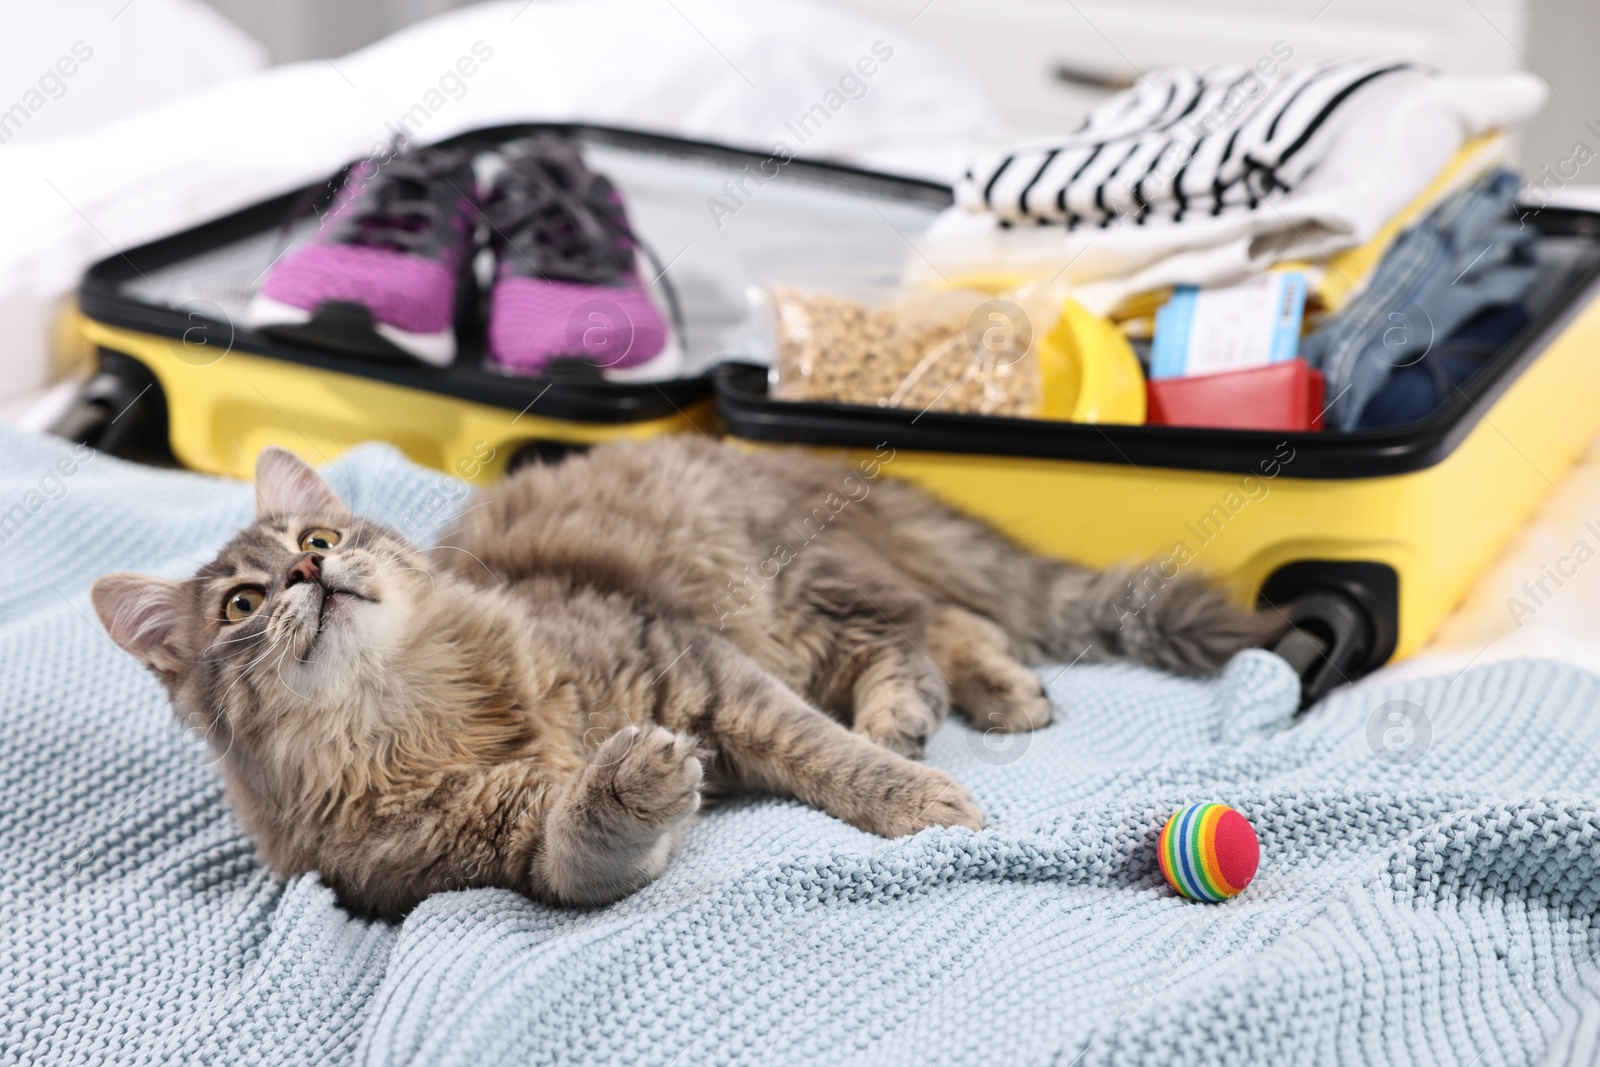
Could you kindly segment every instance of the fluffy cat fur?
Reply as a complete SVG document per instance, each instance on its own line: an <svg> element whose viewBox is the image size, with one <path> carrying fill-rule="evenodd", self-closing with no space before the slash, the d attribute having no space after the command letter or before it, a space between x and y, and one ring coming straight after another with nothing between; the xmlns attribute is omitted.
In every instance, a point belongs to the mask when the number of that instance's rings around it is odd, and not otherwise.
<svg viewBox="0 0 1600 1067"><path fill-rule="evenodd" d="M646 885L667 867L705 791L746 789L791 796L872 833L894 838L932 826L981 827L982 817L965 790L944 772L914 761L953 701L979 729L1026 730L1047 725L1052 710L1028 662L1126 657L1179 673L1207 673L1276 630L1271 620L1237 611L1203 583L1183 577L1152 591L1123 572L1097 572L1038 556L866 462L850 470L797 452L729 455L690 436L601 446L554 466L532 465L507 478L431 550L356 517L315 472L285 450L267 450L257 463L257 519L188 581L116 574L97 581L92 600L110 635L165 683L177 715L210 738L225 774L231 805L278 875L317 871L353 909L396 918L433 891L499 885L560 905L603 905Z"/></svg>

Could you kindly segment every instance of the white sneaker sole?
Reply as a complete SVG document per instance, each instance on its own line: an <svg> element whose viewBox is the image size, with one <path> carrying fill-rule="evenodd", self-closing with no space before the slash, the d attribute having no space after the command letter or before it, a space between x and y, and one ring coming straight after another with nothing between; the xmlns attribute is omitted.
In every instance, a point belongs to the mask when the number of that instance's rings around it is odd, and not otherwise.
<svg viewBox="0 0 1600 1067"><path fill-rule="evenodd" d="M684 369L684 357L675 335L669 325L667 341L662 350L645 362L622 369L605 369L601 372L606 380L617 382L642 382L661 381L681 377Z"/></svg>
<svg viewBox="0 0 1600 1067"><path fill-rule="evenodd" d="M419 333L406 331L385 323L374 323L373 332L420 361L436 367L446 367L453 363L456 355L454 328L435 333ZM315 318L314 312L258 294L252 300L247 311L247 322L251 329L262 329L277 326L302 326L311 324Z"/></svg>

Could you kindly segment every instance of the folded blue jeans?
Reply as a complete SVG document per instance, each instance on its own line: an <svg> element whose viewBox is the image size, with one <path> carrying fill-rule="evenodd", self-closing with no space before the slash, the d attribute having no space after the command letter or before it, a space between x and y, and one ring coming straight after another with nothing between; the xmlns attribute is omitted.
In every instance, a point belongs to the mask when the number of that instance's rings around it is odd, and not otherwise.
<svg viewBox="0 0 1600 1067"><path fill-rule="evenodd" d="M1501 168L1445 200L1394 241L1360 294L1302 341L1300 355L1325 375L1330 402L1326 425L1345 431L1360 428L1363 411L1397 369L1412 366L1485 309L1518 302L1537 277L1536 236L1510 215L1521 180L1512 172Z"/></svg>
<svg viewBox="0 0 1600 1067"><path fill-rule="evenodd" d="M1465 324L1448 339L1435 345L1419 362L1393 370L1384 386L1367 403L1360 416L1359 429L1378 429L1404 425L1424 418L1433 413L1457 387L1462 386L1495 357L1531 320L1527 308L1520 302L1486 309Z"/></svg>

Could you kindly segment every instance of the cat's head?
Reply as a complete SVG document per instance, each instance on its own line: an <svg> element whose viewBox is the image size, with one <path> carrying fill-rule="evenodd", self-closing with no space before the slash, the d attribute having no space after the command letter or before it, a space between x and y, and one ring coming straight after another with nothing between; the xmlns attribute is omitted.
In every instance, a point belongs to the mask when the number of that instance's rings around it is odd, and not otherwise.
<svg viewBox="0 0 1600 1067"><path fill-rule="evenodd" d="M179 580L129 574L104 576L92 587L93 604L111 638L165 682L180 718L221 744L252 725L265 730L286 720L313 723L321 714L367 703L390 687L428 614L424 603L436 581L425 558L411 543L385 527L357 519L317 473L286 450L269 449L261 454L256 467L256 521L237 535L191 579Z"/></svg>

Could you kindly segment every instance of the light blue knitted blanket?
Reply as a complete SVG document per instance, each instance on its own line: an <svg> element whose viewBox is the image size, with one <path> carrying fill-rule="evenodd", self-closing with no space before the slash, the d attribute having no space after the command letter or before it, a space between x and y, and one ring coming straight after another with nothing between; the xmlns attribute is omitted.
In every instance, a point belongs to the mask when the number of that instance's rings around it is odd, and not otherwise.
<svg viewBox="0 0 1600 1067"><path fill-rule="evenodd" d="M0 1060L28 1063L649 1063L653 1064L1530 1063L1593 1049L1600 996L1594 916L1600 897L1600 679L1552 664L1517 662L1442 679L1343 693L1294 724L1295 680L1280 660L1247 652L1215 680L1188 682L1121 665L1045 670L1059 722L1004 749L953 722L934 738L929 758L967 783L990 819L984 832L932 831L899 842L876 839L793 802L749 799L708 813L691 832L683 856L659 883L608 910L563 913L497 890L435 896L400 927L351 920L313 877L275 885L229 818L207 756L173 727L159 686L108 642L87 604L91 579L117 568L185 575L250 515L248 487L191 475L143 470L101 456L62 475L66 446L0 429ZM1203 799L1235 804L1262 835L1261 873L1242 897L1216 907L1183 901L1161 883L1152 844L1167 813ZM335 482L357 506L391 519L429 513L446 482L382 448L364 448L343 464Z"/></svg>

